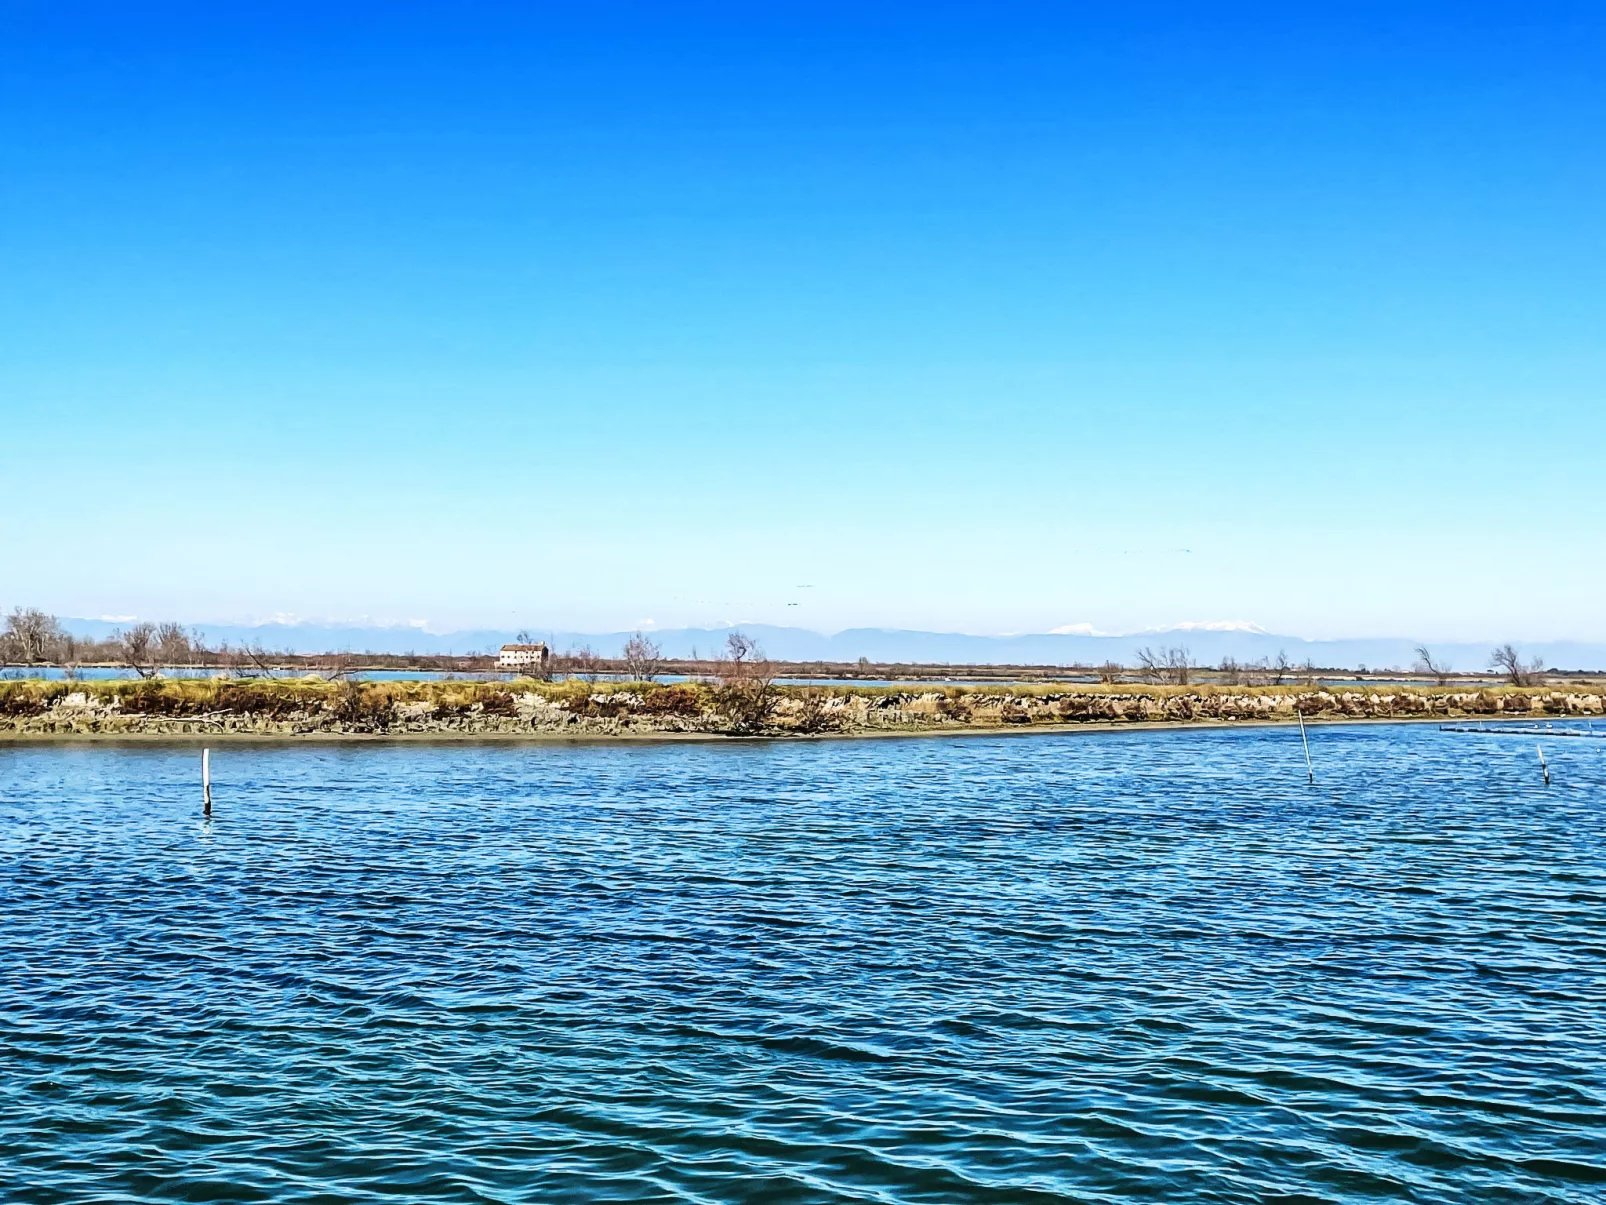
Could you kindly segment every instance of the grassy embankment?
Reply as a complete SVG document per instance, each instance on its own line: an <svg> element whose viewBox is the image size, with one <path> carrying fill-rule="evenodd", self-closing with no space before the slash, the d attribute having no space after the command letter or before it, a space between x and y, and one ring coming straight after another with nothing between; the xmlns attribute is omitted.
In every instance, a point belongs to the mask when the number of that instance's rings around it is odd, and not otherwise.
<svg viewBox="0 0 1606 1205"><path fill-rule="evenodd" d="M1371 687L1324 689L1311 686L1147 686L1122 684L907 687L776 687L764 682L649 684L442 681L366 682L258 678L254 679L159 679L108 682L0 681L0 736L187 735L245 736L560 735L804 735L1034 728L1145 723L1221 723L1292 720L1296 711L1308 719L1551 718L1601 715L1600 687Z"/></svg>

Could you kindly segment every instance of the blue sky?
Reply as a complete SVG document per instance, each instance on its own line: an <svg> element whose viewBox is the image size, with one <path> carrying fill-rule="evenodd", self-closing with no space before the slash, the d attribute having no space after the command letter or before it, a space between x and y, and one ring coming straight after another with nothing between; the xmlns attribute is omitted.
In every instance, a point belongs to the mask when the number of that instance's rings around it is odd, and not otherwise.
<svg viewBox="0 0 1606 1205"><path fill-rule="evenodd" d="M0 606L216 621L282 616L589 630L738 621L1003 632L1238 619L1308 636L1408 634L1447 638L1606 638L1601 482L1606 436L1605 10L1589 5L798 5L266 6L5 4L0 75Z"/></svg>

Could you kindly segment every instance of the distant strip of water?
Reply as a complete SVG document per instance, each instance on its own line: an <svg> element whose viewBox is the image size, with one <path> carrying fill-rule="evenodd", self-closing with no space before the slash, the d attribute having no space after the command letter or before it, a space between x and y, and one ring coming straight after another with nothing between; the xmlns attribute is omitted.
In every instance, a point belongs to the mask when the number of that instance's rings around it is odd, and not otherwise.
<svg viewBox="0 0 1606 1205"><path fill-rule="evenodd" d="M862 678L777 678L778 685L894 687L943 687L953 685L1001 685L1025 682L1040 684L1082 684L1100 681L1096 674L1067 672L1063 677L1022 679L1002 677L980 678L941 677L914 679ZM0 679L39 678L49 680L119 681L136 679L141 676L130 668L105 666L65 668L57 666L0 668ZM380 681L426 681L449 680L511 681L520 676L512 673L469 673L403 669L399 670L369 669L343 675L357 680ZM1390 679L1320 678L1313 684L1326 688L1429 685L1424 680ZM159 671L162 676L174 678L207 678L225 676L216 668L166 667ZM556 678L615 683L629 680L624 674L564 675ZM667 684L692 680L685 675L658 675L656 680ZM316 671L285 671L278 677L325 676Z"/></svg>

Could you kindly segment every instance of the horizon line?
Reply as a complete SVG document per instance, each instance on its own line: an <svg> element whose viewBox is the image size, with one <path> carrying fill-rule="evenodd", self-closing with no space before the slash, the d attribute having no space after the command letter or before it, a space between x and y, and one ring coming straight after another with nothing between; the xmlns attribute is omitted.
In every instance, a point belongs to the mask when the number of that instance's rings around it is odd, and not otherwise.
<svg viewBox="0 0 1606 1205"><path fill-rule="evenodd" d="M565 629L552 625L525 625L434 628L428 620L380 621L361 619L321 619L277 616L266 620L204 620L187 622L184 626L204 632L208 626L253 629L276 628L325 628L398 632L413 631L435 638L477 633L503 633L521 630L571 636L617 636L640 632L645 635L685 632L726 632L750 627L807 633L829 639L856 632L894 633L990 640L1009 640L1074 638L1108 640L1187 635L1262 637L1313 644L1389 640L1471 646L1500 643L1513 639L1526 643L1606 644L1606 640L1579 636L1523 637L1424 637L1416 634L1386 633L1311 636L1274 631L1251 621L1188 621L1124 631L1099 630L1091 624L1074 624L1038 631L986 632L864 624L827 630L758 620L673 626L641 625L602 630ZM150 622L137 615L61 616L61 623L124 624Z"/></svg>

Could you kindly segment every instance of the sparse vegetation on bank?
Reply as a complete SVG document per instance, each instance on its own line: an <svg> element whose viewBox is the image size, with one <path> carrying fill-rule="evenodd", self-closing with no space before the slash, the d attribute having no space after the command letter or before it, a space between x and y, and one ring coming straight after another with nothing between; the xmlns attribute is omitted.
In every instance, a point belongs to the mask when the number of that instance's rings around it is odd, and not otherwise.
<svg viewBox="0 0 1606 1205"><path fill-rule="evenodd" d="M977 686L936 689L836 686L778 686L758 672L747 678L671 684L514 681L379 682L269 679L150 679L102 682L0 681L0 735L17 736L170 735L263 736L435 734L441 736L691 734L739 736L777 736L1148 723L1228 723L1292 719L1296 712L1311 720L1488 717L1586 717L1602 715L1601 687L1359 688L1164 686L1118 684Z"/></svg>

